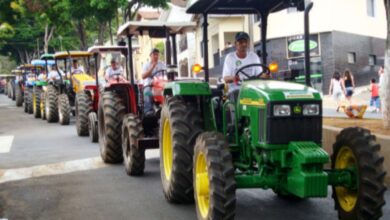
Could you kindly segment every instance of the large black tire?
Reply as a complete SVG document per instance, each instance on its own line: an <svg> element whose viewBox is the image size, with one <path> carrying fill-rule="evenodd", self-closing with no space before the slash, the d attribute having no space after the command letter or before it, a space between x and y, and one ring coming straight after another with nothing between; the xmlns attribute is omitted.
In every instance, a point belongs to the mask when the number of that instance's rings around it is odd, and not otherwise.
<svg viewBox="0 0 390 220"><path fill-rule="evenodd" d="M15 97L16 105L17 107L21 107L23 104L23 95L21 86L18 84L16 84L15 87ZM27 109L26 110L27 112Z"/></svg>
<svg viewBox="0 0 390 220"><path fill-rule="evenodd" d="M42 91L40 95L40 110L41 118L42 120L46 120L45 104L46 97L45 94L46 94L45 91Z"/></svg>
<svg viewBox="0 0 390 220"><path fill-rule="evenodd" d="M98 123L97 116L96 112L90 112L88 116L88 125L89 137L91 141L91 142L95 143L98 142Z"/></svg>
<svg viewBox="0 0 390 220"><path fill-rule="evenodd" d="M232 157L228 144L223 135L216 132L205 132L198 136L195 146L193 161L194 196L195 197L197 214L199 220L207 220L211 219L216 220L230 220L234 219L235 213L236 197L235 193L236 187Z"/></svg>
<svg viewBox="0 0 390 220"><path fill-rule="evenodd" d="M45 105L45 113L47 120L48 123L58 122L59 118L58 113L57 103L58 97L58 93L55 87L51 85L49 85L47 91L46 90Z"/></svg>
<svg viewBox="0 0 390 220"><path fill-rule="evenodd" d="M201 115L194 104L185 101L178 97L171 97L166 99L162 109L161 115L159 136L160 138L160 171L164 195L169 202L178 203L188 203L193 202L194 198L193 195L192 162L194 146L196 138L202 131L203 125Z"/></svg>
<svg viewBox="0 0 390 220"><path fill-rule="evenodd" d="M121 135L122 137L122 125L123 119L126 113L126 109L122 99L118 95L113 92L109 91L105 91L102 95L99 103L98 114L99 142L101 157L105 163L120 163L123 161L122 146Z"/></svg>
<svg viewBox="0 0 390 220"><path fill-rule="evenodd" d="M92 110L92 101L90 95L89 95L83 91L77 94L76 95L75 107L76 119L76 128L78 136L88 136L89 133L88 128L88 115Z"/></svg>
<svg viewBox="0 0 390 220"><path fill-rule="evenodd" d="M123 155L126 173L131 176L138 176L144 174L145 162L145 150L139 149L138 146L138 140L144 137L144 131L143 127L142 122L139 117L133 114L129 114L123 121L122 130L122 145Z"/></svg>
<svg viewBox="0 0 390 220"><path fill-rule="evenodd" d="M379 219L382 215L382 208L385 204L384 195L386 188L384 185L384 178L386 173L383 169L383 164L384 158L379 155L380 145L376 143L376 137L371 135L370 131L362 128L348 128L343 130L336 138L336 142L333 146L332 165L332 169L341 169L349 167L357 169L357 185L356 189L351 189L341 186L333 187L333 192L332 196L335 201L335 209L338 211L339 219L345 219L349 220L356 219L368 219L372 220Z"/></svg>
<svg viewBox="0 0 390 220"><path fill-rule="evenodd" d="M41 112L40 108L41 104L40 99L41 101L41 95L42 89L38 87L34 87L33 91L32 104L33 110L33 114L35 118L41 118Z"/></svg>
<svg viewBox="0 0 390 220"><path fill-rule="evenodd" d="M59 123L62 125L69 125L70 121L71 111L71 109L68 96L65 94L60 94L58 97L58 107Z"/></svg>
<svg viewBox="0 0 390 220"><path fill-rule="evenodd" d="M33 113L33 105L32 101L33 97L33 89L31 88L27 88L26 86L24 97L24 103L25 107L24 108L26 113L31 114Z"/></svg>

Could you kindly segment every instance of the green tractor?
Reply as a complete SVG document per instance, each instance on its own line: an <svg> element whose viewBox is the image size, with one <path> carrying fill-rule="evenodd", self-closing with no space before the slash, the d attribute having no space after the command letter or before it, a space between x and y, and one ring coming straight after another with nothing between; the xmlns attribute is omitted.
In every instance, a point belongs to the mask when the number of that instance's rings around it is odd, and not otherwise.
<svg viewBox="0 0 390 220"><path fill-rule="evenodd" d="M44 76L40 79L44 85L43 84L42 89L40 92L40 96L36 95L37 104L39 103L39 106L35 107L37 112L39 108L40 114L40 116L42 120L46 120L46 111L45 104L46 96L48 88L49 83L47 78L49 70L49 66L53 66L55 64L54 59L54 54L43 54L40 58L44 63L43 65L45 69L45 73L41 76Z"/></svg>
<svg viewBox="0 0 390 220"><path fill-rule="evenodd" d="M24 108L24 112L25 112L29 114L33 114L33 89L37 80L37 76L41 69L41 67L39 66L35 66L31 64L26 64L19 66L22 71L22 78L20 82L19 80L19 85L16 89L16 103L18 107L20 97L23 97Z"/></svg>
<svg viewBox="0 0 390 220"><path fill-rule="evenodd" d="M36 80L33 86L32 98L32 102L33 114L35 118L41 118L45 119L44 111L41 108L42 103L41 99L48 85L47 78L47 68L45 68L48 63L48 61L42 60L33 60L32 59L31 64L36 67L39 71L36 72ZM51 65L55 62L52 59L50 63Z"/></svg>
<svg viewBox="0 0 390 220"><path fill-rule="evenodd" d="M386 174L383 168L384 158L379 155L380 148L370 131L362 128L346 128L339 133L333 146L332 157L322 148L322 94L308 86L310 79L309 44L309 12L314 4L310 3L305 7L304 0L250 0L246 1L236 0L225 1L211 0L199 0L189 7L188 13L202 15L203 41L208 42L208 14L257 14L261 15L262 64L256 63L244 66L237 70L235 74L240 75L247 68L258 66L262 67L262 73L255 77L249 77L242 82L236 99L226 98L222 88L211 89L208 83L209 78L208 59L208 44L203 43L205 81L175 81L167 83L164 90L165 100L161 113L160 124L160 158L161 176L164 195L169 202L180 203L195 201L198 219L234 219L236 202L236 189L253 188L272 189L279 197L300 199L318 197L326 198L328 194L328 186L332 186L336 210L340 219L379 219L382 215L385 191L384 180ZM288 7L296 7L298 11L305 11L305 54L306 85L270 80L271 68L267 64L266 40L268 15ZM323 166L331 160L331 168L325 170Z"/></svg>

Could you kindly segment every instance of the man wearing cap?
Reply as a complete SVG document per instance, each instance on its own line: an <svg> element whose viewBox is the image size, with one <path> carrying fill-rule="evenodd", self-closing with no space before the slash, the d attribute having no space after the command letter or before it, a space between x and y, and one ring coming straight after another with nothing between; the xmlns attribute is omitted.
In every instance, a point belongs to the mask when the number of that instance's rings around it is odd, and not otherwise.
<svg viewBox="0 0 390 220"><path fill-rule="evenodd" d="M158 75L162 75L164 73L160 71L162 70L166 70L166 65L161 61L159 61L160 51L156 48L155 48L151 50L150 57L150 62L145 63L143 67L143 72L142 76L144 89L143 88L144 100L144 113L147 114L153 111L153 109L152 88L151 88L153 77L157 75L154 75L159 71Z"/></svg>
<svg viewBox="0 0 390 220"><path fill-rule="evenodd" d="M114 76L123 76L123 69L122 67L117 65L117 63L115 59L112 59L111 62L111 66L106 69L105 74L105 80L108 81Z"/></svg>
<svg viewBox="0 0 390 220"><path fill-rule="evenodd" d="M226 57L223 68L223 78L227 84L229 82L229 93L234 92L235 90L234 98L236 99L238 95L238 91L240 87L237 83L237 81L242 80L248 78L240 72L236 78L236 72L242 67L251 64L261 64L259 57L253 52L248 50L250 37L246 32L238 32L235 36L235 45L236 51L229 53ZM253 67L249 67L243 70L244 73L249 76L257 76L262 72L262 68L258 66Z"/></svg>

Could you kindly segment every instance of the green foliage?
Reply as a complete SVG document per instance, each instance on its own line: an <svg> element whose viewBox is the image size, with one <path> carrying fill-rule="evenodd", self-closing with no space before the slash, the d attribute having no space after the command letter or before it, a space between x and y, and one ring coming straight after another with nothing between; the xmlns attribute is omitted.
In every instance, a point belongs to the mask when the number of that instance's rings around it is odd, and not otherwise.
<svg viewBox="0 0 390 220"><path fill-rule="evenodd" d="M156 44L155 47L156 48L160 51L160 60L165 60L165 47L164 42L160 42Z"/></svg>

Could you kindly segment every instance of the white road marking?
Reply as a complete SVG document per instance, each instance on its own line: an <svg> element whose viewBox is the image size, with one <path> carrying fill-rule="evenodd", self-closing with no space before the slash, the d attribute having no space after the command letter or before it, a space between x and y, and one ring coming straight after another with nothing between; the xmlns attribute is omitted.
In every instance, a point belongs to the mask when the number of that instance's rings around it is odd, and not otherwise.
<svg viewBox="0 0 390 220"><path fill-rule="evenodd" d="M9 153L11 148L14 137L15 136L0 136L0 153Z"/></svg>
<svg viewBox="0 0 390 220"><path fill-rule="evenodd" d="M0 184L2 183L26 179L38 177L47 176L57 175L80 171L91 170L106 167L109 165L104 164L100 157L93 157L95 158L90 158L77 160L51 164L35 166L24 168L11 169L3 170L0 169Z"/></svg>

